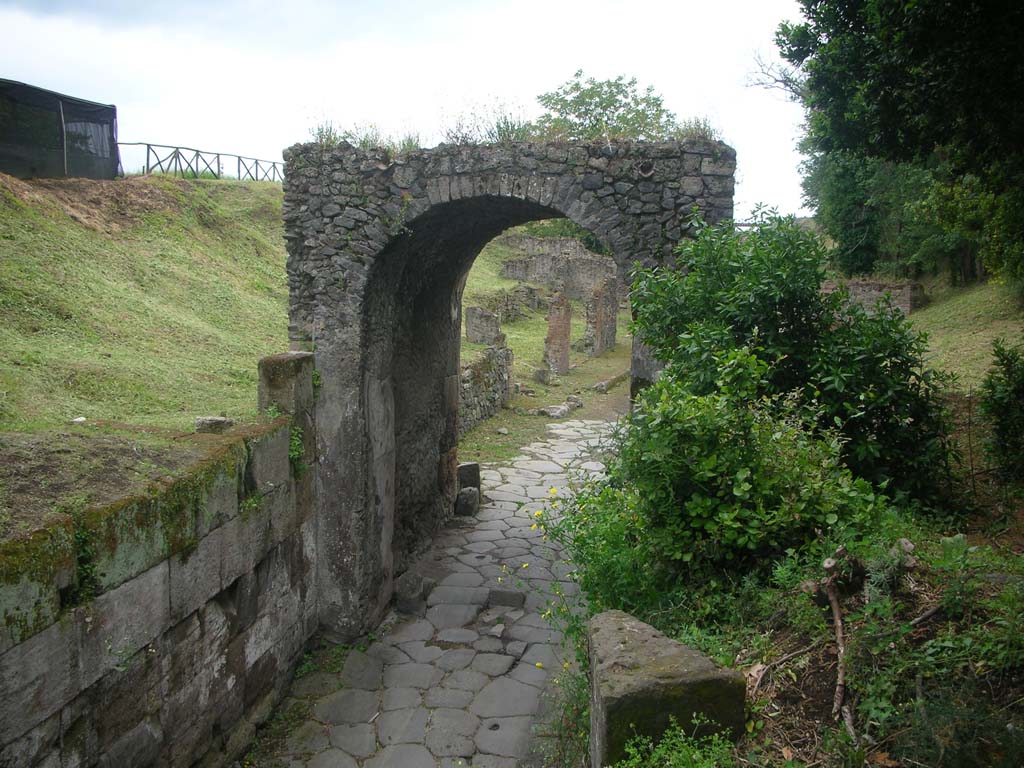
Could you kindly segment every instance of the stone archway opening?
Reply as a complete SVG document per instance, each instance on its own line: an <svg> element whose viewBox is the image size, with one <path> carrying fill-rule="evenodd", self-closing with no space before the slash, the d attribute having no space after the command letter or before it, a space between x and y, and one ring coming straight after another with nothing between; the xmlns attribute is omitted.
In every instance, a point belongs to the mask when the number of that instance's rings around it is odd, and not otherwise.
<svg viewBox="0 0 1024 768"><path fill-rule="evenodd" d="M376 624L390 600L397 558L448 518L455 495L461 298L467 272L485 244L510 227L539 219L568 218L607 244L613 258L624 270L637 261L649 265L666 260L696 206L710 222L731 217L734 152L721 143L699 141L669 144L517 145L481 147L441 147L392 158L382 151L365 151L346 145L331 151L307 143L286 151L285 216L289 252L290 330L293 348L313 348L321 383L317 403L318 616L323 628L350 639ZM634 375L643 375L642 360L634 354Z"/></svg>

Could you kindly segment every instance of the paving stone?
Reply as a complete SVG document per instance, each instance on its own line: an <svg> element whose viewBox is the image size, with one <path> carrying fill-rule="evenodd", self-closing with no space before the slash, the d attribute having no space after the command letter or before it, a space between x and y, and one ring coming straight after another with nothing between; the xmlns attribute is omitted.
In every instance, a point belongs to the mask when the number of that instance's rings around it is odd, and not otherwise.
<svg viewBox="0 0 1024 768"><path fill-rule="evenodd" d="M468 645L474 642L479 638L479 634L475 630L464 628L457 628L453 629L448 629L438 632L437 637L437 641L447 643Z"/></svg>
<svg viewBox="0 0 1024 768"><path fill-rule="evenodd" d="M503 539L503 531L492 529L477 529L466 534L467 543L490 541L497 541Z"/></svg>
<svg viewBox="0 0 1024 768"><path fill-rule="evenodd" d="M376 751L377 745L376 737L373 725L368 724L344 725L338 725L329 729L329 736L331 745L352 756L361 758L370 756Z"/></svg>
<svg viewBox="0 0 1024 768"><path fill-rule="evenodd" d="M503 717L486 719L482 721L475 737L476 746L482 752L495 755L514 758L521 758L527 754L532 722L532 718L527 716L521 717Z"/></svg>
<svg viewBox="0 0 1024 768"><path fill-rule="evenodd" d="M472 663L472 669L492 677L496 677L502 675L510 669L515 660L510 656L494 653L481 653L476 656Z"/></svg>
<svg viewBox="0 0 1024 768"><path fill-rule="evenodd" d="M397 625L387 632L386 640L391 643L397 645L406 642L418 640L424 641L430 639L434 633L435 629L433 625L428 621L424 619L417 619Z"/></svg>
<svg viewBox="0 0 1024 768"><path fill-rule="evenodd" d="M470 552L477 553L486 553L496 549L498 545L493 541L478 541L466 545L464 549ZM494 531L493 533L503 536L502 532Z"/></svg>
<svg viewBox="0 0 1024 768"><path fill-rule="evenodd" d="M429 708L465 708L471 703L475 693L474 691L447 687L437 687L427 691L423 699L423 704Z"/></svg>
<svg viewBox="0 0 1024 768"><path fill-rule="evenodd" d="M427 612L427 618L433 626L440 630L463 627L473 621L480 612L481 605L440 604L429 608Z"/></svg>
<svg viewBox="0 0 1024 768"><path fill-rule="evenodd" d="M437 768L437 763L425 746L409 744L400 744L386 747L373 757L363 763L363 768Z"/></svg>
<svg viewBox="0 0 1024 768"><path fill-rule="evenodd" d="M382 660L356 650L350 650L347 655L341 676L341 682L345 687L369 690L377 690L381 685L383 665Z"/></svg>
<svg viewBox="0 0 1024 768"><path fill-rule="evenodd" d="M466 668L473 660L476 654L476 650L461 648L445 651L441 657L435 662L435 666L446 671L455 671Z"/></svg>
<svg viewBox="0 0 1024 768"><path fill-rule="evenodd" d="M378 712L378 692L345 689L327 696L317 702L313 709L313 714L319 721L330 724L347 724L368 722Z"/></svg>
<svg viewBox="0 0 1024 768"><path fill-rule="evenodd" d="M426 737L426 745L436 757L471 757L475 751L475 744L472 738L480 723L476 716L459 709L435 709L432 713L430 724Z"/></svg>
<svg viewBox="0 0 1024 768"><path fill-rule="evenodd" d="M482 673L471 669L465 669L451 673L445 681L447 687L471 691L475 693L485 687L489 683L489 678Z"/></svg>
<svg viewBox="0 0 1024 768"><path fill-rule="evenodd" d="M459 573L451 574L440 581L439 585L436 589L442 587L477 587L483 584L485 578L474 572L468 572L466 573Z"/></svg>
<svg viewBox="0 0 1024 768"><path fill-rule="evenodd" d="M432 663L443 655L444 649L434 645L428 645L423 641L415 641L407 643L403 643L400 647L414 663Z"/></svg>
<svg viewBox="0 0 1024 768"><path fill-rule="evenodd" d="M284 748L285 754L310 754L318 752L329 745L329 739L327 730L324 726L312 721L306 721L300 725L289 735Z"/></svg>
<svg viewBox="0 0 1024 768"><path fill-rule="evenodd" d="M421 702L421 693L418 689L410 688L395 687L385 689L382 698L382 710L387 711L398 709L418 706Z"/></svg>
<svg viewBox="0 0 1024 768"><path fill-rule="evenodd" d="M376 723L378 739L383 746L405 743L424 743L429 714L428 710L422 707L393 710L383 713L378 719Z"/></svg>
<svg viewBox="0 0 1024 768"><path fill-rule="evenodd" d="M494 718L501 718L533 714L537 709L539 702L539 693L536 688L508 678L499 678L488 683L476 696L470 708L473 713L481 717Z"/></svg>
<svg viewBox="0 0 1024 768"><path fill-rule="evenodd" d="M438 586L429 594L427 602L429 606L444 604L483 605L487 602L489 595L489 590L483 587Z"/></svg>
<svg viewBox="0 0 1024 768"><path fill-rule="evenodd" d="M473 644L473 648L477 651L491 653L503 651L503 644L500 638L485 636L487 637L482 637Z"/></svg>
<svg viewBox="0 0 1024 768"><path fill-rule="evenodd" d="M512 465L519 470L525 470L540 473L560 473L563 467L551 461L541 460L528 460L524 461L517 461Z"/></svg>
<svg viewBox="0 0 1024 768"><path fill-rule="evenodd" d="M396 665L387 667L384 672L384 687L428 689L440 682L444 675L443 671L429 664L410 663Z"/></svg>
<svg viewBox="0 0 1024 768"><path fill-rule="evenodd" d="M396 664L409 662L411 660L405 652L398 648L387 643L379 642L375 642L367 649L367 655L372 657L381 659L385 664Z"/></svg>
<svg viewBox="0 0 1024 768"><path fill-rule="evenodd" d="M493 755L477 755L474 756L471 768L519 768L518 760L510 758Z"/></svg>
<svg viewBox="0 0 1024 768"><path fill-rule="evenodd" d="M505 649L507 653L515 657L521 657L527 648L527 643L523 641L512 641L507 644Z"/></svg>
<svg viewBox="0 0 1024 768"><path fill-rule="evenodd" d="M540 668L536 667L536 662L520 662L511 671L508 676L511 679L536 687L543 687L546 683L550 675L549 669L558 669L558 667L544 667Z"/></svg>
<svg viewBox="0 0 1024 768"><path fill-rule="evenodd" d="M519 608L523 606L525 602L525 594L522 590L506 589L489 589L487 605L491 606L507 606Z"/></svg>
<svg viewBox="0 0 1024 768"><path fill-rule="evenodd" d="M334 748L330 748L316 755L306 763L307 768L358 768L356 761L342 750Z"/></svg>

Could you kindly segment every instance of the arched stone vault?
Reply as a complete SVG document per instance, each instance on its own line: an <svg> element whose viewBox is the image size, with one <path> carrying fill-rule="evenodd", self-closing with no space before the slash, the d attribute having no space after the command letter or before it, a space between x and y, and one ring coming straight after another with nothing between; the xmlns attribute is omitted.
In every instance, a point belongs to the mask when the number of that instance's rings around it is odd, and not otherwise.
<svg viewBox="0 0 1024 768"><path fill-rule="evenodd" d="M732 216L735 151L720 142L689 141L680 143L519 144L487 146L442 146L392 157L384 150L363 150L344 144L328 151L315 144L296 145L285 152L285 209L292 349L314 349L320 380L316 417L320 624L341 637L352 638L375 624L389 603L396 568L417 540L447 518L455 490L461 293L472 262L486 243L507 228L533 220L565 216L593 233L607 245L621 270L667 261L695 206L710 223ZM649 376L642 356L634 350L634 377Z"/></svg>

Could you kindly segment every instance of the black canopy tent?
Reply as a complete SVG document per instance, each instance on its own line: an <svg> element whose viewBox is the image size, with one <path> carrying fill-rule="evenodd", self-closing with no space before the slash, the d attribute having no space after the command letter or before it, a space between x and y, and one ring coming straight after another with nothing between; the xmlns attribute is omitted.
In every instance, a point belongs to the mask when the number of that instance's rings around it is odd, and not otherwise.
<svg viewBox="0 0 1024 768"><path fill-rule="evenodd" d="M0 79L0 171L21 178L83 177L98 179L114 179L119 170L115 106L98 104L10 80Z"/></svg>

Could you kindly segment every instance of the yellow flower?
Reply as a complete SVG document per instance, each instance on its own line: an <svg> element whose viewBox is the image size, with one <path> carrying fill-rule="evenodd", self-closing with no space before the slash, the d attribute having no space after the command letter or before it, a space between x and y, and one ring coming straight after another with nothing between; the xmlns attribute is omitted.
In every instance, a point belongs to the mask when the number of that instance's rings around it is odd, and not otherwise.
<svg viewBox="0 0 1024 768"><path fill-rule="evenodd" d="M522 563L522 566L520 567L524 568L524 569L529 567L529 563Z"/></svg>
<svg viewBox="0 0 1024 768"><path fill-rule="evenodd" d="M535 666L539 669L543 669L543 664L539 661L535 663Z"/></svg>
<svg viewBox="0 0 1024 768"><path fill-rule="evenodd" d="M538 526L536 523L535 523L530 526L531 530L537 530Z"/></svg>
<svg viewBox="0 0 1024 768"><path fill-rule="evenodd" d="M569 664L567 661L563 663L563 669L568 670L570 665Z"/></svg>
<svg viewBox="0 0 1024 768"><path fill-rule="evenodd" d="M534 512L534 516L539 518L542 514L542 510L538 510Z"/></svg>
<svg viewBox="0 0 1024 768"><path fill-rule="evenodd" d="M503 582L503 578L502 577L498 577L497 580L498 583L502 583Z"/></svg>
<svg viewBox="0 0 1024 768"><path fill-rule="evenodd" d="M552 497L553 496L557 495L557 490L554 486L549 489L549 493Z"/></svg>

